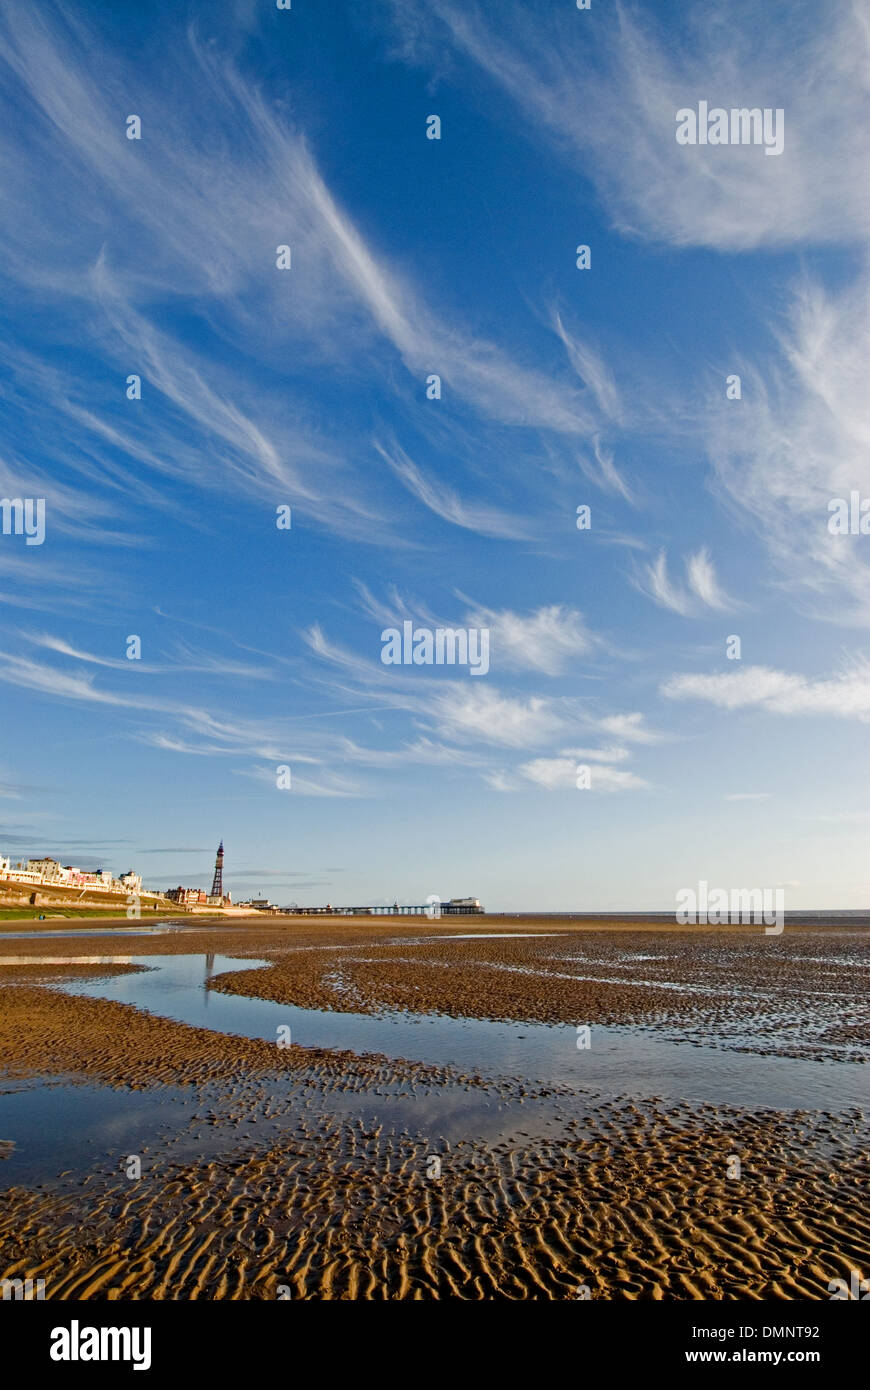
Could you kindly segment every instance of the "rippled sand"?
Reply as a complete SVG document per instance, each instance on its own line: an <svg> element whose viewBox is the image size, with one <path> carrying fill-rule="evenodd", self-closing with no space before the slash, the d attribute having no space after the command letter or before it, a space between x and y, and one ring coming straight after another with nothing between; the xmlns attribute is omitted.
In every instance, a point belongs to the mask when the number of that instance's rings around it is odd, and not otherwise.
<svg viewBox="0 0 870 1390"><path fill-rule="evenodd" d="M286 1297L578 1297L583 1284L594 1298L826 1298L828 1280L870 1266L870 1228L863 1162L857 1152L833 1166L813 1151L831 1137L830 1121L786 1126L772 1117L752 1123L747 1142L746 1116L628 1104L602 1106L595 1120L559 1141L534 1140L489 1148L470 1140L441 1153L441 1178L429 1179L429 1146L410 1136L392 1137L354 1121L299 1119L285 1141L266 1150L179 1168L158 1179L100 1185L79 1197L13 1192L0 1223L5 1278L24 1271L45 1279L52 1298L277 1298L283 1284ZM736 1146L744 1153L741 1182L726 1178L728 1156Z"/></svg>
<svg viewBox="0 0 870 1390"><path fill-rule="evenodd" d="M827 1299L829 1280L870 1269L865 1122L856 1110L847 1114L767 1111L632 1100L630 1075L622 1097L580 1103L557 1087L535 1094L525 1082L406 1062L232 1038L143 1015L120 1004L50 992L40 984L59 968L0 975L0 1056L7 1074L86 1077L123 1089L183 1086L193 1116L204 1117L215 1139L207 1152L180 1160L155 1141L144 1176L133 1181L100 1168L41 1190L7 1189L0 1208L0 1277L46 1278L48 1298L577 1298L587 1288L592 1298ZM786 942L710 932L701 947L666 931L576 932L555 939L430 943L422 930L318 925L317 929L221 931L198 949L275 955L275 971L254 970L217 985L294 1003L368 1011L388 1005L511 1018L576 1019L680 1025L700 1036L752 1013L758 1049L793 1051L862 1035L858 976L867 951L861 934L798 933ZM460 1097L471 1109L449 1129L444 1118ZM804 1028L810 999L821 1020L814 1041ZM56 957L58 941L28 944ZM189 937L168 947L189 952ZM77 939L69 955L89 949ZM0 951L22 952L11 940Z"/></svg>

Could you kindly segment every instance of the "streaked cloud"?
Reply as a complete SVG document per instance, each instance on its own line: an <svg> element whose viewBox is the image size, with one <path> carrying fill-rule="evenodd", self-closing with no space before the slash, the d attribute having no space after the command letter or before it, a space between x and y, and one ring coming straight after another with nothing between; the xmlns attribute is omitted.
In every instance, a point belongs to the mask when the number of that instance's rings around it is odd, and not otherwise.
<svg viewBox="0 0 870 1390"><path fill-rule="evenodd" d="M530 539L534 533L526 521L491 506L462 499L452 488L432 477L427 477L399 446L394 443L390 449L375 442L376 449L410 493L427 508L444 521L482 535L502 539Z"/></svg>
<svg viewBox="0 0 870 1390"><path fill-rule="evenodd" d="M650 786L645 780L630 771L599 763L590 769L589 786L577 792L577 761L568 757L534 759L521 765L518 771L526 779L549 791L572 789L580 795L598 791L612 792L643 789Z"/></svg>
<svg viewBox="0 0 870 1390"><path fill-rule="evenodd" d="M741 402L719 401L708 423L706 442L720 492L734 517L759 539L773 561L778 579L804 608L821 621L866 627L870 622L870 560L860 536L830 534L831 499L870 498L870 399L866 387L870 347L870 273L865 265L840 291L827 290L816 280L804 275L793 288L784 318L773 322L780 352L772 363L746 365Z"/></svg>
<svg viewBox="0 0 870 1390"><path fill-rule="evenodd" d="M686 617L698 616L704 607L720 612L738 605L726 594L719 583L712 560L706 548L702 548L686 558L686 587L681 586L669 578L666 550L662 548L653 562L638 567L632 578L636 586L661 606Z"/></svg>
<svg viewBox="0 0 870 1390"><path fill-rule="evenodd" d="M624 236L730 251L811 243L860 243L870 235L870 194L867 189L864 134L870 114L870 91L866 81L870 28L860 5L847 0L833 0L820 24L817 4L794 0L787 24L761 22L753 0L733 0L724 23L719 12L701 3L687 4L678 46L664 37L653 11L630 4L615 4L612 14L578 15L574 7L508 2L499 6L497 23L478 3L432 0L412 18L393 0L404 56L444 73L444 47L474 64L525 115L532 133L593 179L617 229ZM676 143L675 112L702 99L724 107L770 106L786 112L785 150L780 157L765 157L758 146L681 146ZM807 72L813 72L812 99L807 99Z"/></svg>
<svg viewBox="0 0 870 1390"><path fill-rule="evenodd" d="M706 675L685 674L672 677L662 685L662 695L679 700L692 699L704 701L727 710L758 708L771 713L790 715L825 715L867 722L870 718L870 664L863 660L833 677L815 679L762 666L750 666L735 672L723 672Z"/></svg>

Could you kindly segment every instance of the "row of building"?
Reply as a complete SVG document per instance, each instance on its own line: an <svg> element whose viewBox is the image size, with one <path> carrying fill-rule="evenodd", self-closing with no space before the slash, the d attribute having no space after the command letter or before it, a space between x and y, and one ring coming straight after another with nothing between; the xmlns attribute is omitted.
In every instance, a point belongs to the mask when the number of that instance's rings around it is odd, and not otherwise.
<svg viewBox="0 0 870 1390"><path fill-rule="evenodd" d="M117 878L110 872L103 869L83 870L73 865L61 865L59 861L49 856L14 863L7 857L0 855L0 882L47 888L67 888L139 895L143 892L142 877L131 869ZM164 895L156 894L185 907L230 905L231 895L222 893L223 846L221 842L217 854L214 879L211 894L199 888L170 888Z"/></svg>
<svg viewBox="0 0 870 1390"><path fill-rule="evenodd" d="M8 857L0 855L0 879L8 882L47 887L64 887L139 895L142 890L142 878L131 869L117 878L104 869L83 870L73 865L64 866L51 857L24 860L13 864Z"/></svg>
<svg viewBox="0 0 870 1390"><path fill-rule="evenodd" d="M9 858L0 855L0 880L35 887L56 887L139 895L142 891L142 877L131 869L117 878L104 869L83 870L73 865L62 865L52 857L22 860L13 865ZM310 915L394 915L399 916L414 915L431 917L480 914L485 911L478 899L470 897L439 901L434 894L427 904L401 905L396 901L391 905L335 907L328 903L325 907L300 908L295 906L279 908L264 898L255 898L239 903L239 907L265 912ZM167 889L163 897L184 908L231 906L232 894L223 892L222 877L224 851L222 842L218 848L211 893L199 888L176 887Z"/></svg>
<svg viewBox="0 0 870 1390"><path fill-rule="evenodd" d="M230 905L232 901L231 893L221 894L209 894L205 890L196 888L186 888L179 885L178 887L167 889L164 896L171 901L183 906L215 906Z"/></svg>

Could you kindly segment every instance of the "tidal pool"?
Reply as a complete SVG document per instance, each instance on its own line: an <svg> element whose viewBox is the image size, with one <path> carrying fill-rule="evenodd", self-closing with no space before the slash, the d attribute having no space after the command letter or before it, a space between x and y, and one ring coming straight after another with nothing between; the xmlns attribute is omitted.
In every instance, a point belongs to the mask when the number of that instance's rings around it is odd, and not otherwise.
<svg viewBox="0 0 870 1390"><path fill-rule="evenodd" d="M152 926L127 928L117 927L68 928L27 931L0 931L0 943L5 940L28 939L50 939L72 937L107 936L127 938L193 932L209 929L185 924L165 923Z"/></svg>
<svg viewBox="0 0 870 1390"><path fill-rule="evenodd" d="M580 1050L575 1026L501 1022L430 1014L390 1013L369 1015L303 1008L209 990L207 982L217 974L268 966L269 962L214 954L118 957L139 969L121 976L53 982L52 987L73 995L112 999L182 1023L230 1034L276 1041L288 1025L293 1043L306 1047L379 1054L437 1065L448 1065L488 1076L507 1076L531 1083L593 1089L602 1094L726 1104L753 1108L838 1110L866 1105L870 1095L867 1068L850 1063L767 1056L672 1039L644 1028L591 1025L591 1046Z"/></svg>

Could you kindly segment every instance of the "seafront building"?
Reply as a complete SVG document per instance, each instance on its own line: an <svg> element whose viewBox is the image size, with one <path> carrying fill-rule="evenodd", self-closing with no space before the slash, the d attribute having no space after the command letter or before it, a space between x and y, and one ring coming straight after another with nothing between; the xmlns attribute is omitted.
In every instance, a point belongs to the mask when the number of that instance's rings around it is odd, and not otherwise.
<svg viewBox="0 0 870 1390"><path fill-rule="evenodd" d="M18 861L14 866L8 857L0 855L0 879L10 883L24 884L37 887L72 887L91 891L122 892L136 895L142 892L142 877L131 869L117 878L104 869L83 870L73 865L62 866L58 861L50 857Z"/></svg>
<svg viewBox="0 0 870 1390"><path fill-rule="evenodd" d="M184 906L206 905L208 901L208 896L204 890L193 888L186 888L180 885L178 887L167 889L164 896L171 901Z"/></svg>

